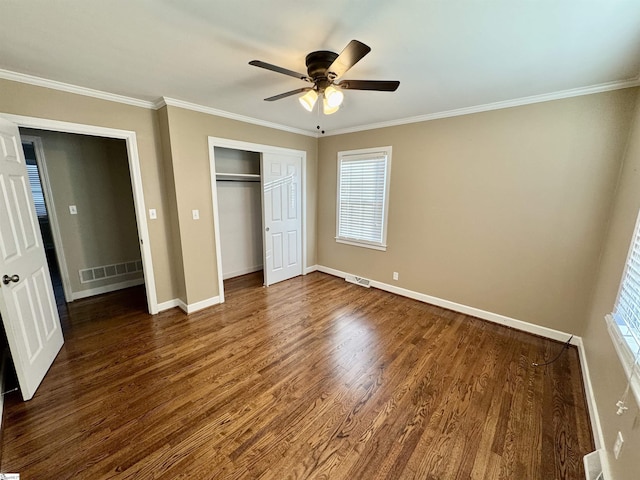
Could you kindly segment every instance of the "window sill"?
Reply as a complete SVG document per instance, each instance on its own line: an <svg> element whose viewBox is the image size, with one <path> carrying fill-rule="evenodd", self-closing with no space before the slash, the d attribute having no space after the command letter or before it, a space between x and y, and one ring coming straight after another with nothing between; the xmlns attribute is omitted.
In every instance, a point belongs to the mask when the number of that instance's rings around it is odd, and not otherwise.
<svg viewBox="0 0 640 480"><path fill-rule="evenodd" d="M344 239L335 237L336 243L341 243L354 246L367 248L382 251L386 251L387 247L386 245L377 245L349 240Z"/></svg>
<svg viewBox="0 0 640 480"><path fill-rule="evenodd" d="M640 406L640 365L634 365L634 352L631 352L618 327L615 321L611 315L606 315L605 320L607 325L607 329L621 364L624 370L627 379L631 378L630 388L637 405Z"/></svg>

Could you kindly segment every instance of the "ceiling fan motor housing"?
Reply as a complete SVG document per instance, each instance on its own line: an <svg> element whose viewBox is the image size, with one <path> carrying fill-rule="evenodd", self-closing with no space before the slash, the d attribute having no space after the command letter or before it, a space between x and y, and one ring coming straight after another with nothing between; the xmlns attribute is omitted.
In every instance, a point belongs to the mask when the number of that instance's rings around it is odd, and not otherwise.
<svg viewBox="0 0 640 480"><path fill-rule="evenodd" d="M331 84L333 79L328 78L327 74L327 70L338 56L338 54L330 51L316 51L309 53L306 57L305 62L307 67L308 75L314 82L317 86L319 91L322 91Z"/></svg>

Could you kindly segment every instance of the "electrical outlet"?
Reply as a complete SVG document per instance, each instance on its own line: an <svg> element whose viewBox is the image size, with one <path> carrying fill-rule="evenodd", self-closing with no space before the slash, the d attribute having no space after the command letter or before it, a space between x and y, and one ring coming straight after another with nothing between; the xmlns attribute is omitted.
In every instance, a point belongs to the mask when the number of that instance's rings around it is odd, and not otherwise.
<svg viewBox="0 0 640 480"><path fill-rule="evenodd" d="M192 217L194 220L198 220L200 218L199 215L199 210L195 209L193 210L192 211Z"/></svg>
<svg viewBox="0 0 640 480"><path fill-rule="evenodd" d="M398 272L393 272L393 280L399 280L399 276Z"/></svg>
<svg viewBox="0 0 640 480"><path fill-rule="evenodd" d="M621 450L623 446L624 442L621 432L618 432L615 443L614 444L613 451L615 459L618 459L621 453Z"/></svg>

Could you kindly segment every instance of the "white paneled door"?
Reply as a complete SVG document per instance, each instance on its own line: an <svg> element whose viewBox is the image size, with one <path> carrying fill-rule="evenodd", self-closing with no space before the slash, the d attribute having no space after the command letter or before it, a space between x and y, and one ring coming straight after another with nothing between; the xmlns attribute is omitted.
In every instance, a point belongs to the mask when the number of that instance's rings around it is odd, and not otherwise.
<svg viewBox="0 0 640 480"><path fill-rule="evenodd" d="M63 337L40 230L35 210L18 129L13 123L0 118L0 311L23 398L27 400L32 398L63 344Z"/></svg>
<svg viewBox="0 0 640 480"><path fill-rule="evenodd" d="M302 157L293 155L268 153L263 153L261 166L262 178L264 245L264 284L267 286L302 274L302 239L301 176Z"/></svg>

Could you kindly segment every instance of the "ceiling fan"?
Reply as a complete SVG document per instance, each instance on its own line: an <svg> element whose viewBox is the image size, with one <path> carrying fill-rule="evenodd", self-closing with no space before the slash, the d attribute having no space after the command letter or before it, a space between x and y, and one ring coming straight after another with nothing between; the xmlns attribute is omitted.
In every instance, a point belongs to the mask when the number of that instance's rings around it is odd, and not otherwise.
<svg viewBox="0 0 640 480"><path fill-rule="evenodd" d="M371 51L370 47L356 40L352 40L339 55L330 51L316 51L309 53L306 57L307 75L303 74L281 67L257 60L252 60L248 64L297 78L313 85L266 98L265 101L274 101L294 95L304 93L298 100L307 111L312 111L319 96L323 96L323 111L326 115L334 113L339 109L344 97L342 90L350 89L355 90L394 91L398 88L400 81L360 80L343 80L336 84L337 80L366 55Z"/></svg>

